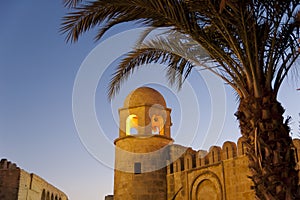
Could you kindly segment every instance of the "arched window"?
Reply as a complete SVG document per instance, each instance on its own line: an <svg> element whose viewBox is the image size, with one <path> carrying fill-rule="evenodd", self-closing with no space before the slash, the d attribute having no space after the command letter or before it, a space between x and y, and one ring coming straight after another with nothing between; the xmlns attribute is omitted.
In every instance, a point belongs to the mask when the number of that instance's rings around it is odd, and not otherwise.
<svg viewBox="0 0 300 200"><path fill-rule="evenodd" d="M41 197L41 200L46 200L46 198L45 189L43 189Z"/></svg>
<svg viewBox="0 0 300 200"><path fill-rule="evenodd" d="M162 116L158 115L153 115L151 118L152 134L155 134L164 135L164 120Z"/></svg>
<svg viewBox="0 0 300 200"><path fill-rule="evenodd" d="M49 190L47 193L46 200L50 200L50 195Z"/></svg>
<svg viewBox="0 0 300 200"><path fill-rule="evenodd" d="M173 174L174 172L174 164L172 162L170 165L170 174Z"/></svg>
<svg viewBox="0 0 300 200"><path fill-rule="evenodd" d="M132 114L128 116L126 120L126 135L131 135L138 134L137 128L138 126L138 117L136 115Z"/></svg>

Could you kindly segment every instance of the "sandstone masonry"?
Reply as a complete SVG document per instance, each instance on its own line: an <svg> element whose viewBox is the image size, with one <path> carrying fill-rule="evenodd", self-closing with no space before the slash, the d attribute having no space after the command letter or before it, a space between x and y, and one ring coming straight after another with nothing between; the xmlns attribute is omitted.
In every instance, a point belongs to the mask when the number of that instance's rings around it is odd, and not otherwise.
<svg viewBox="0 0 300 200"><path fill-rule="evenodd" d="M61 191L52 185L50 184L40 177L32 173L29 173L20 168L16 166L16 164L10 162L3 158L0 162L0 199L3 200L68 200L68 197Z"/></svg>

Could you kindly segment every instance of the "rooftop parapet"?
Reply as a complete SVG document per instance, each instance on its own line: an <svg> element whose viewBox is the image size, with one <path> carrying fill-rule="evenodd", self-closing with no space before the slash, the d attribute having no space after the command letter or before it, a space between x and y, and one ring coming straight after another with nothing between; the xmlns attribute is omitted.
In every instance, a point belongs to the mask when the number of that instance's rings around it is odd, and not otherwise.
<svg viewBox="0 0 300 200"><path fill-rule="evenodd" d="M225 160L233 159L237 157L240 157L245 155L247 151L247 146L244 139L242 137L238 139L237 144L231 141L227 141L223 143L222 148L218 146L214 146L210 147L209 151L201 150L196 151L189 148L178 145L172 145L171 150L171 154L175 154L178 159L174 160L174 162L169 164L168 168L168 173L170 174L178 172L183 171L189 170L194 168L203 167L215 164ZM294 149L295 147L295 152L296 162L300 162L300 139L293 139ZM181 153L181 157L177 155ZM173 155L170 156L174 158Z"/></svg>
<svg viewBox="0 0 300 200"><path fill-rule="evenodd" d="M0 164L0 170L10 170L19 169L16 164L11 162L6 159L1 159Z"/></svg>

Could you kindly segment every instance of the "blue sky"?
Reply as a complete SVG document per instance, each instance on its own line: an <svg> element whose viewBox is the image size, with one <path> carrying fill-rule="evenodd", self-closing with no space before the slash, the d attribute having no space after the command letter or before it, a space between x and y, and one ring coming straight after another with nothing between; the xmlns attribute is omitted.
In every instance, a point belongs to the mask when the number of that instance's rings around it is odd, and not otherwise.
<svg viewBox="0 0 300 200"><path fill-rule="evenodd" d="M93 32L85 35L75 44L66 44L62 35L58 32L62 17L66 12L60 1L32 0L20 1L5 1L0 8L0 25L1 29L0 40L0 158L6 158L14 162L27 171L39 175L65 192L71 200L88 199L92 200L103 199L106 194L111 194L113 190L113 170L111 164L114 156L112 142L118 135L117 120L118 122L117 109L121 106L126 95L133 89L145 84L159 90L165 97L168 105L172 110L173 127L171 132L177 143L191 146L195 149L206 148L214 144L220 145L227 140L235 140L239 137L238 124L233 116L237 104L232 90L222 83L203 72L199 73L194 71L181 92L169 87L163 80L163 66L153 66L158 70L148 70L154 68L144 68L136 73L122 88L121 92L111 103L106 100L106 88L112 71L115 66L114 59L118 58L117 50L124 46L129 49L130 43L136 39L136 34L120 32L133 27L128 25L119 26L105 36L107 46L103 47L101 41L94 43L93 38ZM108 65L102 66L103 72L99 78L94 95L96 120L101 130L100 140L96 140L91 143L91 139L88 134L80 132L79 125L74 122L74 101L73 91L80 76L80 69L85 68L90 59L95 59L93 63L98 63L112 62ZM292 125L294 135L298 134L297 130L300 108L300 92L295 91L300 84L291 77L284 84L280 92L279 98L286 110L286 115L291 115L293 119ZM103 57L104 53L115 56L111 58ZM109 147L104 146L103 140L107 140ZM122 40L122 36L130 36L128 40ZM212 132L219 132L215 136ZM219 88L221 92L217 94ZM113 35L117 33L122 35Z"/></svg>

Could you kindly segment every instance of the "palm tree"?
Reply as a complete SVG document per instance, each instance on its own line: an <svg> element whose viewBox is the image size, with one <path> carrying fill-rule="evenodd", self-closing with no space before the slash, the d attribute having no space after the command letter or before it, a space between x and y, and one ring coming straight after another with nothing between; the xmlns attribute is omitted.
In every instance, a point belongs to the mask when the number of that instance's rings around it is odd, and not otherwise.
<svg viewBox="0 0 300 200"><path fill-rule="evenodd" d="M189 39L180 41L178 45L183 45L186 41L194 43L187 49L194 54L198 53L196 48L192 48L196 44L205 50L211 61L211 66L198 65L202 59L207 59L207 56L196 56L196 61L166 48L157 48L158 42L164 46L171 44L172 38L167 37L155 39L132 50L122 61L112 78L109 93L110 97L114 96L124 81L138 65L149 63L165 63L169 69L167 75L172 83L176 83L180 86L185 78L189 75L193 68L203 68L210 71L220 77L235 90L239 98L239 106L236 115L240 124L241 133L248 147L249 166L256 196L260 199L272 200L277 199L296 199L298 191L298 176L295 166L294 152L288 121L283 118L284 110L277 98L279 89L283 81L292 68L300 67L295 63L299 55L299 29L300 25L299 0L284 0L280 1L258 0L96 0L92 1L74 0L65 0L66 5L72 10L63 18L61 31L67 33L66 40L73 42L77 41L80 35L93 28L100 27L95 39L100 39L107 30L120 23L133 21L148 27L169 29L168 35L175 32Z"/></svg>

